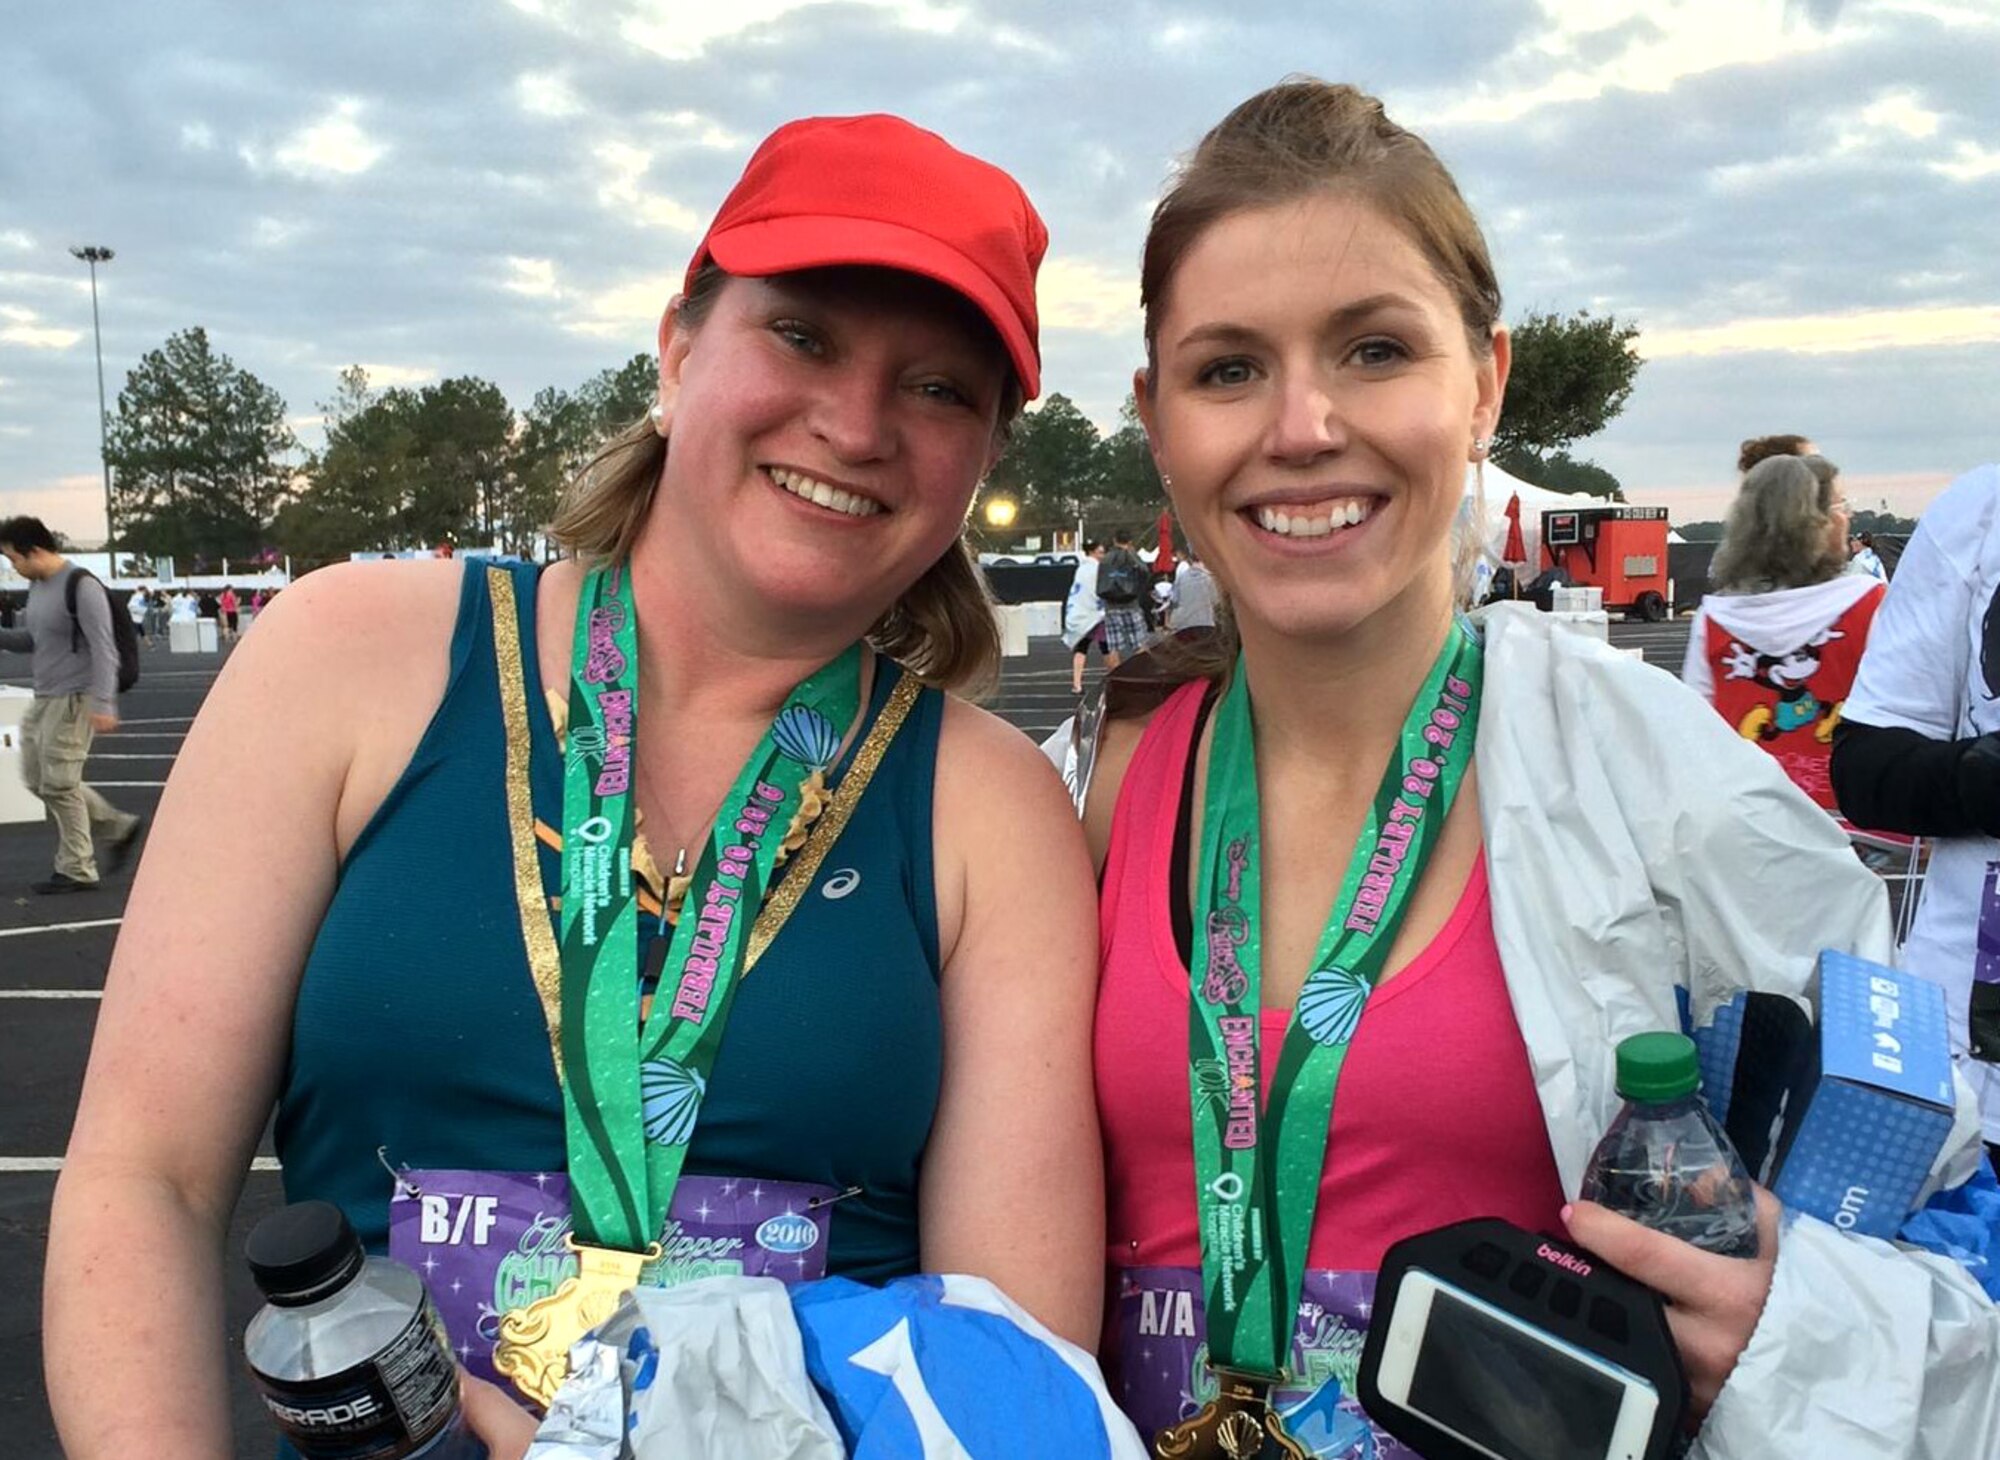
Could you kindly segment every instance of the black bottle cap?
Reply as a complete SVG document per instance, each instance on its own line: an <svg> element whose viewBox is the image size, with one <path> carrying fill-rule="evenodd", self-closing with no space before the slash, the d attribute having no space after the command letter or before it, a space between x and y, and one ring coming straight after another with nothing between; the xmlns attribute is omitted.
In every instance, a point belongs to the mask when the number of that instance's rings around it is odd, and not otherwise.
<svg viewBox="0 0 2000 1460"><path fill-rule="evenodd" d="M330 1202L315 1200L285 1206L260 1220L245 1243L245 1255L254 1281L272 1304L285 1307L305 1305L327 1297L353 1279L365 1263L365 1255L360 1240L342 1210Z"/></svg>

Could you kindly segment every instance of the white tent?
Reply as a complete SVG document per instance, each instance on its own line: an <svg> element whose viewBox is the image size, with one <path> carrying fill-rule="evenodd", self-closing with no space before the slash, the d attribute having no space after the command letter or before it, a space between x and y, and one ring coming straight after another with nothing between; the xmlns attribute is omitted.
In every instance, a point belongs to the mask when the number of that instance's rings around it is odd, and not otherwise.
<svg viewBox="0 0 2000 1460"><path fill-rule="evenodd" d="M1554 492L1516 478L1489 461L1480 470L1468 469L1466 480L1466 505L1471 512L1483 512L1483 536L1490 564L1496 566L1501 562L1508 532L1506 509L1510 499L1518 493L1520 500L1520 523L1526 548L1529 577L1541 571L1541 524L1543 511L1615 505L1611 498ZM1483 498L1479 488L1483 476Z"/></svg>

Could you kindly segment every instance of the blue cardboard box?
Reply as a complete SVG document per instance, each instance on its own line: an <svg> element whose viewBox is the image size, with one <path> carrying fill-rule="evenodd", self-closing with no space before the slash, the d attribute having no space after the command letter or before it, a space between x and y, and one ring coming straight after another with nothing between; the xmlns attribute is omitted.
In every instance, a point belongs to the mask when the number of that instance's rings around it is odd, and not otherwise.
<svg viewBox="0 0 2000 1460"><path fill-rule="evenodd" d="M1846 1231L1890 1238L1909 1214L1953 1123L1954 1099L1948 1023L1943 989L1921 977L1829 950L1821 954L1809 994L1815 1007L1817 1038L1810 1041L1788 1099L1774 1162L1773 1191L1787 1206L1821 1218Z"/></svg>

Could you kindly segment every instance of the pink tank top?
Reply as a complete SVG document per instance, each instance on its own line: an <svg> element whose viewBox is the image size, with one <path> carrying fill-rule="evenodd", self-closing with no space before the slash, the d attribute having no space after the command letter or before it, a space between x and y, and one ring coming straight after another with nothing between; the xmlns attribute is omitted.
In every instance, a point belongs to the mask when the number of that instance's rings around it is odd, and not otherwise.
<svg viewBox="0 0 2000 1460"><path fill-rule="evenodd" d="M1557 1231L1563 1198L1521 1035L1515 1022L1491 924L1483 853L1450 919L1427 948L1372 995L1356 1033L1338 1090L1333 1129L1308 1255L1309 1268L1374 1272L1388 1246L1402 1237L1473 1216L1500 1216L1529 1229ZM1174 941L1170 903L1176 816L1205 686L1197 681L1178 690L1154 715L1128 768L1117 802L1101 897L1101 979L1094 1035L1097 1096L1107 1157L1109 1260L1117 1268L1200 1265L1187 1070L1189 975ZM1267 1091L1290 1011L1264 1010L1261 1070Z"/></svg>

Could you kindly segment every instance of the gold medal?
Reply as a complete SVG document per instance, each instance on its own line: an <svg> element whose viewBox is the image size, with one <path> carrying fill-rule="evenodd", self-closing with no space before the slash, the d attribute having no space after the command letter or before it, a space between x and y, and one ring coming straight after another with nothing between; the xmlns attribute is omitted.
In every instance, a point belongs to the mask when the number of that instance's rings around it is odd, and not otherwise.
<svg viewBox="0 0 2000 1460"><path fill-rule="evenodd" d="M638 1284L643 1267L661 1254L657 1244L644 1253L579 1243L572 1237L565 1242L579 1256L579 1273L564 1280L553 1293L503 1316L493 1356L494 1366L526 1397L545 1409L568 1374L570 1348L576 1341L610 1317L626 1293Z"/></svg>
<svg viewBox="0 0 2000 1460"><path fill-rule="evenodd" d="M1285 1431L1282 1421L1270 1403L1271 1378L1211 1364L1210 1371L1219 1383L1220 1395L1192 1419L1163 1430L1154 1441L1155 1460L1310 1460L1311 1453Z"/></svg>

